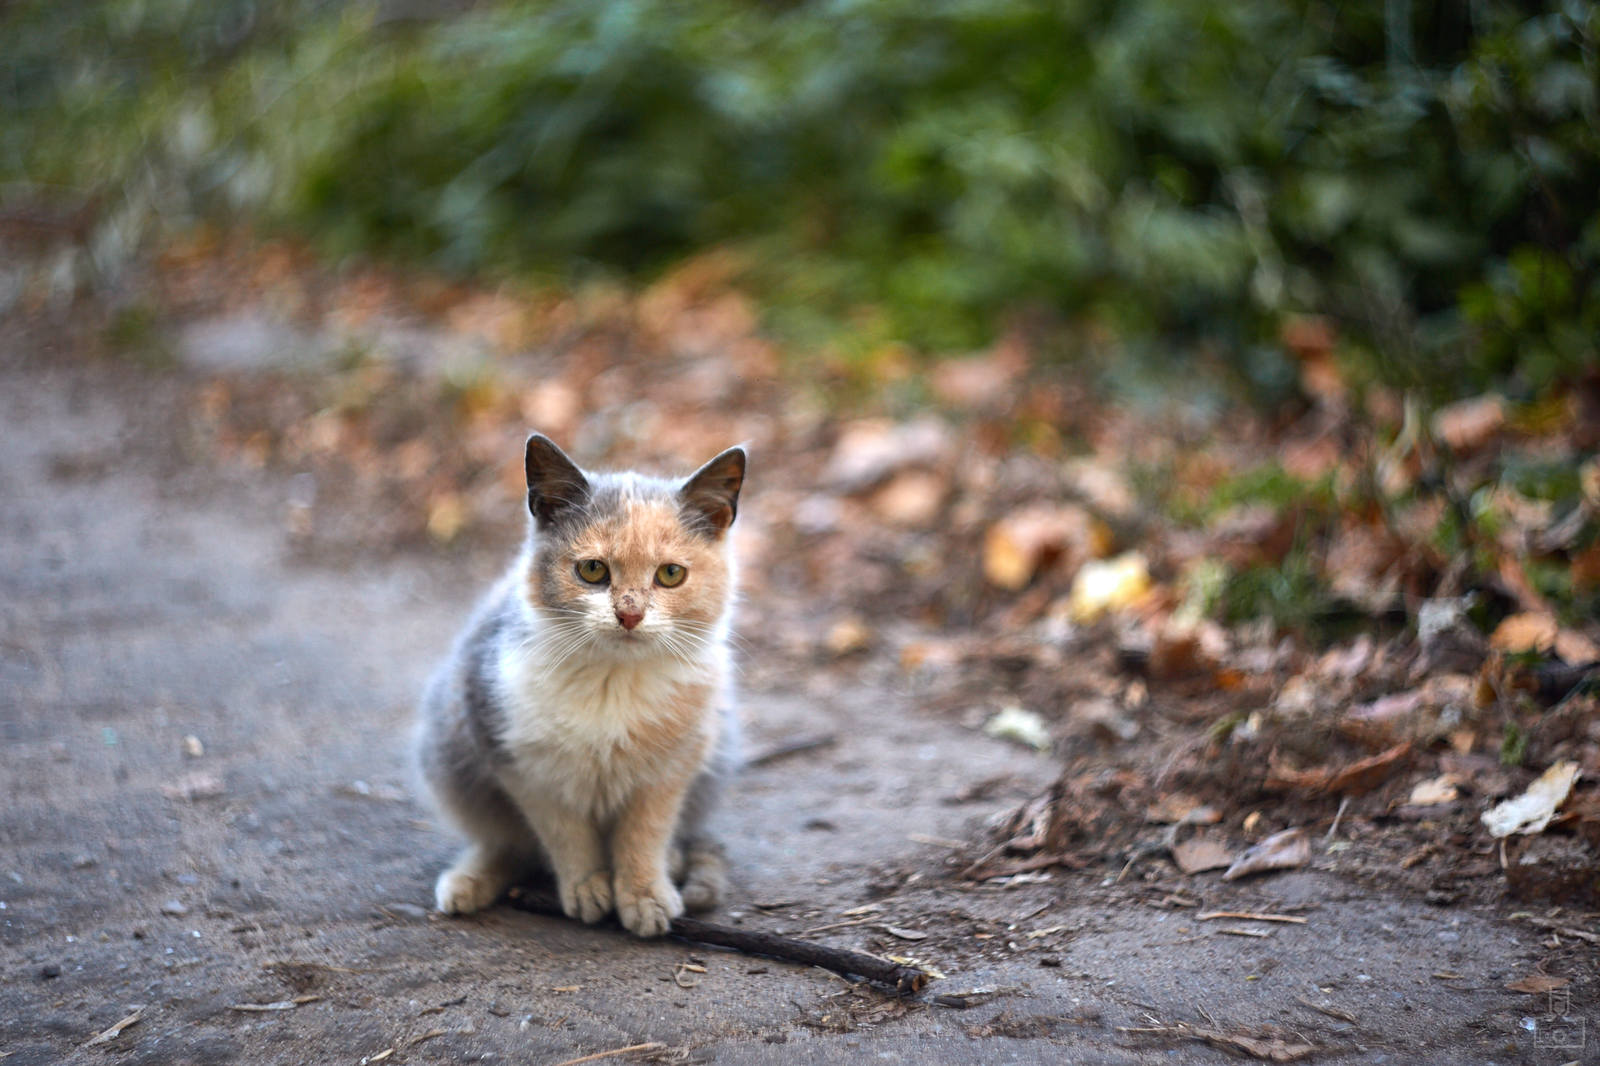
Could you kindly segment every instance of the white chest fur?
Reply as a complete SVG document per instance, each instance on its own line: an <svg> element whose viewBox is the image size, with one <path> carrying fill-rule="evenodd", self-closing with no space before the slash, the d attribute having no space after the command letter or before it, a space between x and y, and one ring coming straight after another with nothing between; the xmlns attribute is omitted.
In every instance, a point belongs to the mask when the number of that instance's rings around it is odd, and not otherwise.
<svg viewBox="0 0 1600 1066"><path fill-rule="evenodd" d="M703 749L706 731L716 729L716 716L707 709L685 716L683 702L697 693L706 701L719 688L723 655L711 655L706 663L687 664L670 656L564 663L552 670L522 653L510 650L502 657L500 673L507 712L503 741L511 755L510 772L569 811L603 822L611 820L635 789L669 772L681 772L686 751ZM660 729L661 722L683 721L682 731Z"/></svg>

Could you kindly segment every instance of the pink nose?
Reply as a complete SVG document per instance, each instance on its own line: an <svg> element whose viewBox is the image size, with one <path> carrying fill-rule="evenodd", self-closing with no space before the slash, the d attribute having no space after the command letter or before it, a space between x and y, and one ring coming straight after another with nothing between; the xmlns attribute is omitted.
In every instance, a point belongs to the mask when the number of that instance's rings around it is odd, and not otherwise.
<svg viewBox="0 0 1600 1066"><path fill-rule="evenodd" d="M619 623L627 630L633 630L642 620L643 616L642 612L630 612L619 610L616 613L616 617Z"/></svg>

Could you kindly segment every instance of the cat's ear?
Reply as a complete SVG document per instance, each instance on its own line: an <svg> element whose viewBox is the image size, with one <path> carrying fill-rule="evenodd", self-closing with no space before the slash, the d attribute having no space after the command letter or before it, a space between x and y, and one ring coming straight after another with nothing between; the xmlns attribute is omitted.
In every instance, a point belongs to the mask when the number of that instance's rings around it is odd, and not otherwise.
<svg viewBox="0 0 1600 1066"><path fill-rule="evenodd" d="M549 526L567 510L584 505L590 498L590 485L582 472L552 440L536 432L528 438L525 451L525 466L529 511L541 526Z"/></svg>
<svg viewBox="0 0 1600 1066"><path fill-rule="evenodd" d="M734 447L723 452L708 462L689 478L680 493L683 514L691 523L706 529L714 537L720 537L735 520L738 498L746 470L746 454L742 447Z"/></svg>

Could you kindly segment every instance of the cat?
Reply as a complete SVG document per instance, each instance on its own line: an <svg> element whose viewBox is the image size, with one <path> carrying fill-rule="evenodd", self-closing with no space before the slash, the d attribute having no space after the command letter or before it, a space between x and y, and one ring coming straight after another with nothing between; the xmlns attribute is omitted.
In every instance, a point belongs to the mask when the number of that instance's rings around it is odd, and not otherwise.
<svg viewBox="0 0 1600 1066"><path fill-rule="evenodd" d="M731 696L729 627L735 576L729 536L745 474L746 452L738 446L722 452L686 479L673 481L630 472L597 474L582 471L549 438L534 433L524 447L530 531L518 560L487 596L424 692L416 744L418 767L440 810L470 841L435 885L436 906L443 914L470 914L490 905L512 884L541 868L553 874L565 914L591 924L614 910L622 925L642 938L661 935L684 910L709 910L726 889L723 851L706 833L705 818L736 760L738 737Z"/></svg>

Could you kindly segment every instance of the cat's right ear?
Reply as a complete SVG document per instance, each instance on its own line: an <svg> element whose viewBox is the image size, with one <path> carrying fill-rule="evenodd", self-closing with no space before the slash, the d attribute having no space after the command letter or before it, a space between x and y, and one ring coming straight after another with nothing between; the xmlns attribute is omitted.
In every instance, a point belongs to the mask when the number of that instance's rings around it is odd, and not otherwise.
<svg viewBox="0 0 1600 1066"><path fill-rule="evenodd" d="M541 527L549 526L568 510L583 506L590 498L590 485L582 472L552 440L536 432L528 438L525 450L525 466L529 510Z"/></svg>

